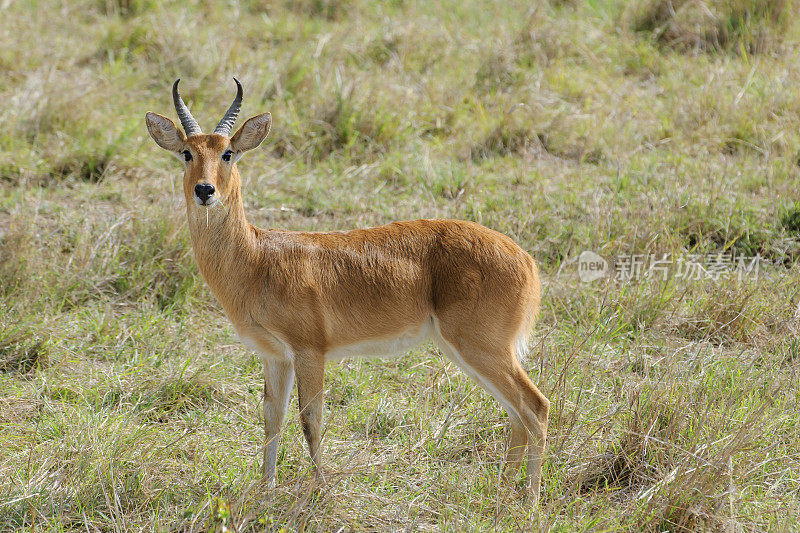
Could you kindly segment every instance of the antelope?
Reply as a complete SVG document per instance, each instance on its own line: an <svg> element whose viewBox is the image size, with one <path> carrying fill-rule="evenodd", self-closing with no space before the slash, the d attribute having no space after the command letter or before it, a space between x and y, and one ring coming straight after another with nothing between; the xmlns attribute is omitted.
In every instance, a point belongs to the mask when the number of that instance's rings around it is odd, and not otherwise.
<svg viewBox="0 0 800 533"><path fill-rule="evenodd" d="M172 87L173 102L184 133L169 118L149 111L145 116L149 134L159 146L184 160L183 189L193 251L201 274L224 309L241 341L262 356L264 372L264 415L263 478L270 487L274 486L279 435L287 410L293 383L296 379L301 426L310 454L314 478L324 483L321 467L321 435L325 362L357 355L385 356L402 354L428 340L434 340L442 352L500 403L510 418L511 434L504 470L506 480L519 470L523 460L528 459L523 494L538 503L550 401L537 388L520 365L539 308L540 288L538 269L532 257L507 236L472 222L456 220L414 220L349 231L305 232L260 229L248 224L243 207L240 175L236 164L244 153L259 146L271 130L271 115L263 112L247 120L231 137L231 131L242 105L243 85L234 77L238 94L212 134L204 134L178 92L179 78Z"/></svg>

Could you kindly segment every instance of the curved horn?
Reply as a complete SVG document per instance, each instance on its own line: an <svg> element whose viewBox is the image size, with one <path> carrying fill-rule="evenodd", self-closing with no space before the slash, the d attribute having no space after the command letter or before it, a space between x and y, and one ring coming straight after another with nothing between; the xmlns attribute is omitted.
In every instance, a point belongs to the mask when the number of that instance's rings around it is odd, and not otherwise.
<svg viewBox="0 0 800 533"><path fill-rule="evenodd" d="M234 77L234 80L237 86L237 94L233 102L222 119L216 127L213 133L230 137L232 127L235 122L241 107L243 92L242 86L238 79Z"/></svg>
<svg viewBox="0 0 800 533"><path fill-rule="evenodd" d="M172 91L174 104L177 113L181 123L187 136L196 135L202 133L201 129L197 122L191 114L188 108L181 97L178 90L179 78L174 83Z"/></svg>

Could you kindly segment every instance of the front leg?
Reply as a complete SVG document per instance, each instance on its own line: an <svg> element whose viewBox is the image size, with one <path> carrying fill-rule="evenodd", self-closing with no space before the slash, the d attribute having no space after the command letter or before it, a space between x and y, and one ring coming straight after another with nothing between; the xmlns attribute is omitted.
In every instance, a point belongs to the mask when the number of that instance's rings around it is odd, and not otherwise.
<svg viewBox="0 0 800 533"><path fill-rule="evenodd" d="M323 391L325 364L324 354L313 351L296 351L294 365L297 378L298 399L302 429L308 445L314 471L317 478L322 478L320 457L321 451L321 430L323 410Z"/></svg>
<svg viewBox="0 0 800 533"><path fill-rule="evenodd" d="M291 389L294 376L293 364L288 361L278 361L264 358L264 402L263 406L264 418L265 440L263 451L263 478L272 488L275 484L275 475L277 455L281 427L285 418L291 393Z"/></svg>

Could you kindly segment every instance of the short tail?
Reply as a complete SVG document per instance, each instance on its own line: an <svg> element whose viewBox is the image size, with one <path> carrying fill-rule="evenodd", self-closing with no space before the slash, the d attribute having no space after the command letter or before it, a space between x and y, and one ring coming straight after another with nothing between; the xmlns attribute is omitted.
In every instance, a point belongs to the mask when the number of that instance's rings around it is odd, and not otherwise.
<svg viewBox="0 0 800 533"><path fill-rule="evenodd" d="M538 275L538 269L534 261L530 261L535 286L534 296L529 303L525 319L522 327L515 341L515 349L517 357L520 362L526 361L529 355L529 347L535 323L538 316L540 305L540 295L541 287Z"/></svg>

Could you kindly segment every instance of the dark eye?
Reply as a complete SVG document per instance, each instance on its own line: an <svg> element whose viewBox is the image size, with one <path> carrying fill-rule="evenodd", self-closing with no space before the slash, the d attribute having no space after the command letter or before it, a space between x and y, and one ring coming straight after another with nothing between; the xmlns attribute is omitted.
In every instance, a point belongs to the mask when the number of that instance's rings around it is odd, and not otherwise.
<svg viewBox="0 0 800 533"><path fill-rule="evenodd" d="M192 158L192 156L189 150L185 150L183 153L183 155L185 159L187 162L191 160Z"/></svg>
<svg viewBox="0 0 800 533"><path fill-rule="evenodd" d="M231 150L227 150L222 156L222 159L227 162L228 162L231 160L232 152Z"/></svg>

